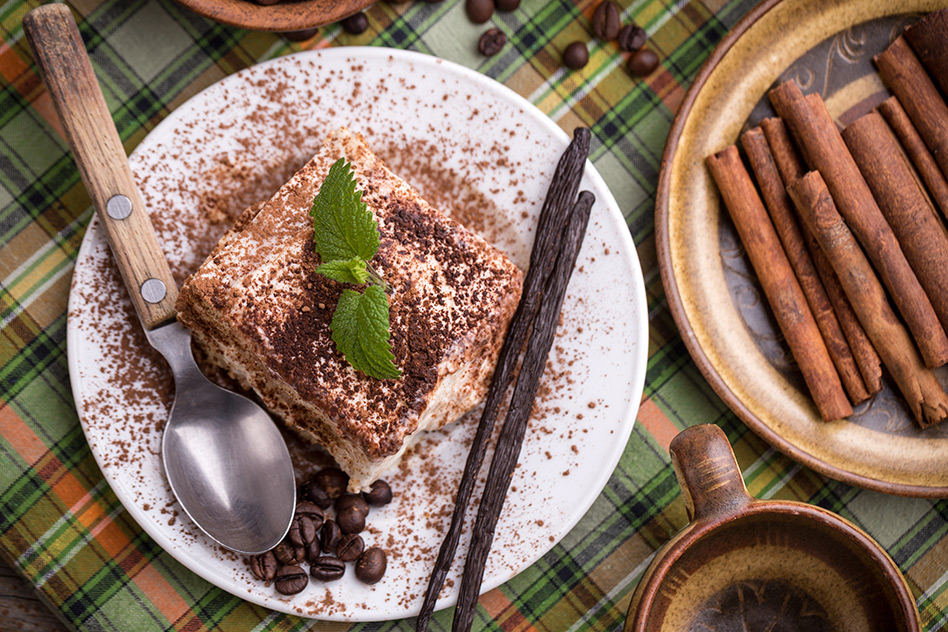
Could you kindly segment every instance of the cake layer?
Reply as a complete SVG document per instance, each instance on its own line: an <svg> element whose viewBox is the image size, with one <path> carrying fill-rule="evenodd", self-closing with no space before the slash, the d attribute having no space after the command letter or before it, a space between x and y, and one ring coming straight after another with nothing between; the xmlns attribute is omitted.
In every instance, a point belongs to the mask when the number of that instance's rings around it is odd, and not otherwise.
<svg viewBox="0 0 948 632"><path fill-rule="evenodd" d="M366 486L396 462L413 437L422 430L438 428L464 414L484 398L508 323L519 300L522 275L513 263L483 239L428 205L407 183L390 172L368 148L361 136L343 128L332 134L314 158L299 171L267 202L249 209L182 288L178 302L179 320L190 329L209 359L259 394L265 404L303 437L326 448L350 476L353 489ZM336 349L328 327L344 285L317 274L310 206L332 163L343 156L350 162L363 199L380 225L381 245L371 264L393 289L390 300L391 344L402 378L380 381L354 370Z"/></svg>

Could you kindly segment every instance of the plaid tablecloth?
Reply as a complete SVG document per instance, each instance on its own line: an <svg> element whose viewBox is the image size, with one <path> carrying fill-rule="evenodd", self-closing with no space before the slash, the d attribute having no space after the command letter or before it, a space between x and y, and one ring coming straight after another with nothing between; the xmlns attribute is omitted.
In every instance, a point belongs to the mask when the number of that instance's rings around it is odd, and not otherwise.
<svg viewBox="0 0 948 632"><path fill-rule="evenodd" d="M606 180L624 212L645 273L650 324L649 359L644 397L631 441L609 484L580 524L540 562L481 599L475 628L567 630L620 628L636 584L655 551L686 523L685 510L666 449L671 437L686 426L708 422L722 425L733 445L751 493L758 497L802 500L835 511L861 526L884 546L905 573L927 630L941 630L948 622L948 501L893 497L829 480L775 451L744 427L713 393L689 357L666 306L654 248L653 205L660 158L669 126L691 80L714 46L755 3L750 0L622 0L623 17L646 27L661 68L644 81L631 78L615 45L600 45L589 34L595 0L525 0L515 13L496 13L492 20L511 40L504 53L488 59L476 53L476 39L486 28L467 21L462 2L378 4L368 10L369 30L355 37L333 24L308 41L294 44L279 35L238 30L199 17L170 0L76 0L72 3L99 78L108 83L107 100L128 151L171 111L199 90L246 66L302 48L364 44L417 50L471 66L525 96L567 130L584 123L594 131L591 159ZM90 204L34 65L20 23L35 1L7 0L0 4L0 438L0 553L35 586L67 623L80 630L287 630L347 628L269 612L215 588L186 570L152 541L128 515L101 476L81 430L70 393L66 344L66 307L74 258L91 215ZM565 72L558 52L575 39L591 41L590 64L580 72ZM374 629L412 629L412 621L356 626ZM451 611L436 614L433 629L449 628Z"/></svg>

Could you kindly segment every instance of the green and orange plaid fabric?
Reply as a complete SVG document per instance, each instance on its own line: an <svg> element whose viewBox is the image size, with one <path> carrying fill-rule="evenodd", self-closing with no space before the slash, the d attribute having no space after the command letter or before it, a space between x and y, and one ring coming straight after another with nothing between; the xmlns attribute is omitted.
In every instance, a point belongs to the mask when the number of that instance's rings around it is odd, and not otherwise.
<svg viewBox="0 0 948 632"><path fill-rule="evenodd" d="M615 45L599 43L588 34L595 0L525 0L516 12L495 14L491 21L510 38L501 54L488 59L476 53L476 40L485 28L466 20L462 1L376 5L368 10L369 31L354 37L333 24L305 43L291 43L279 35L236 30L199 17L170 0L75 0L71 3L121 137L128 152L175 107L216 80L255 63L304 48L358 44L413 49L475 68L527 97L567 131L582 123L593 130L592 160L609 185L624 212L642 264L649 293L650 343L646 390L633 436L611 481L580 524L543 559L503 586L482 597L474 626L479 629L620 630L631 594L654 552L686 523L685 509L666 449L673 434L698 422L721 424L734 447L751 493L758 497L802 500L835 511L862 527L886 548L908 578L927 631L948 625L948 502L887 496L829 480L776 452L740 423L709 388L688 355L666 306L653 243L654 192L667 131L688 86L713 47L754 4L752 0L619 0L623 17L645 27L662 66L645 81L631 78ZM92 210L23 37L21 19L36 1L0 1L0 424L0 553L34 585L65 622L79 630L290 630L347 628L269 612L223 592L186 570L145 535L116 499L97 468L78 422L67 377L66 313L72 266ZM590 41L590 62L582 71L564 72L559 51L576 38ZM411 621L353 626L360 629L413 629ZM434 616L433 630L450 628L450 611Z"/></svg>

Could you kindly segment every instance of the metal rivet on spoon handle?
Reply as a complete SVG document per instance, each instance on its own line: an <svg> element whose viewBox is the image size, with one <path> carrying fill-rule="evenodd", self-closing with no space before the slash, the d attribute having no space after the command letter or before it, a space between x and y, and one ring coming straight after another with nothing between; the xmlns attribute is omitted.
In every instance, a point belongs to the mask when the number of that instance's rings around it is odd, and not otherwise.
<svg viewBox="0 0 948 632"><path fill-rule="evenodd" d="M146 302L154 304L160 303L167 295L167 286L161 280L154 278L148 278L142 285L140 289L141 296Z"/></svg>
<svg viewBox="0 0 948 632"><path fill-rule="evenodd" d="M118 194L111 197L107 203L106 208L108 216L117 220L121 220L130 216L133 209L131 201L128 197Z"/></svg>
<svg viewBox="0 0 948 632"><path fill-rule="evenodd" d="M295 504L295 481L287 446L270 417L252 401L220 388L203 378L190 352L190 333L176 322L175 303L178 291L134 180L125 153L69 8L62 4L47 4L31 11L23 18L23 27L60 120L86 188L92 200L131 299L150 343L164 355L175 375L176 397L163 437L162 457L172 490L192 520L218 542L239 552L256 553L274 547L288 531Z"/></svg>

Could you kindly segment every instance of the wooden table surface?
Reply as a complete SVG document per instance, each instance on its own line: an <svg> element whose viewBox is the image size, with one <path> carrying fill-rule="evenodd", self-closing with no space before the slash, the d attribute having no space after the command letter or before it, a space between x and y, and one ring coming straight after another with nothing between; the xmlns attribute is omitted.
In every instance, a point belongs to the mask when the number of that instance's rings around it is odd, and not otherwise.
<svg viewBox="0 0 948 632"><path fill-rule="evenodd" d="M0 629L22 632L65 632L69 630L64 625L40 599L35 589L4 561L0 558Z"/></svg>

